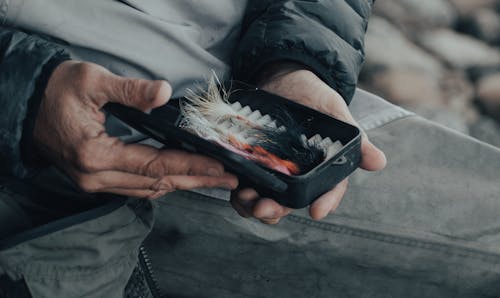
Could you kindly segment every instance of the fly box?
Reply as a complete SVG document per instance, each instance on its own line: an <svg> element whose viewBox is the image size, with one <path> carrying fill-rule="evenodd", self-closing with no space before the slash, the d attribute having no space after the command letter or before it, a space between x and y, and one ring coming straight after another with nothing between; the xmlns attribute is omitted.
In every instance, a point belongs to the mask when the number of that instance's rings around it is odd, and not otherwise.
<svg viewBox="0 0 500 298"><path fill-rule="evenodd" d="M130 126L162 143L168 148L179 148L211 157L223 163L227 171L237 174L241 186L254 188L263 197L272 198L282 205L294 208L302 208L309 205L318 197L331 189L350 174L359 166L361 159L361 131L356 127L286 99L255 88L240 84L233 84L231 93L226 93L212 84L201 96L192 92L186 98L172 99L165 105L155 109L149 114L118 104L106 104L105 109Z"/></svg>

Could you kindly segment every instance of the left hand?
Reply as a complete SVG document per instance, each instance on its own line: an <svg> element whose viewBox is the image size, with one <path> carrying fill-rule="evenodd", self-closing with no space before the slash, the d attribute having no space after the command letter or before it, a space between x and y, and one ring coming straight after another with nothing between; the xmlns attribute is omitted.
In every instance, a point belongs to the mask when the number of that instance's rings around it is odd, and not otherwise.
<svg viewBox="0 0 500 298"><path fill-rule="evenodd" d="M292 100L303 105L308 106L321 112L348 123L359 126L353 118L343 98L335 90L331 88L312 72L304 69L296 64L282 64L273 74L259 84L260 88L264 90ZM234 193L231 198L232 207L243 217L254 217L267 224L277 224L281 218L289 214L293 209L281 205L269 198L261 198L255 190L248 188ZM322 195L309 206L309 214L315 220L320 220L338 207L348 185L348 179L346 178L338 184L330 191ZM376 171L383 169L386 164L386 158L383 152L371 143L363 131L361 148L362 158L360 167L365 170Z"/></svg>

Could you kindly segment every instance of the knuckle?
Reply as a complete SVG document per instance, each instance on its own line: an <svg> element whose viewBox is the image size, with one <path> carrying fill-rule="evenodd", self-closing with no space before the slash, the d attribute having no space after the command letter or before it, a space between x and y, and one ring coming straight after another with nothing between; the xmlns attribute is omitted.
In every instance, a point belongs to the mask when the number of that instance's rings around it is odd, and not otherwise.
<svg viewBox="0 0 500 298"><path fill-rule="evenodd" d="M83 62L76 65L75 65L77 76L77 78L80 84L86 84L91 83L91 79L95 77L96 71L96 67L95 65L90 63Z"/></svg>
<svg viewBox="0 0 500 298"><path fill-rule="evenodd" d="M76 64L77 69L79 74L82 76L88 75L93 73L95 68L95 65L91 63L83 62Z"/></svg>
<svg viewBox="0 0 500 298"><path fill-rule="evenodd" d="M167 176L159 181L158 186L159 191L166 193L168 193L172 192L176 190L174 184Z"/></svg>
<svg viewBox="0 0 500 298"><path fill-rule="evenodd" d="M141 109L145 109L145 100L144 96L142 80L140 79L126 78L122 78L115 86L116 89L115 92L120 98L122 103L126 105L135 107Z"/></svg>
<svg viewBox="0 0 500 298"><path fill-rule="evenodd" d="M79 86L78 91L76 95L81 98L85 98L87 94L88 90L96 89L96 86L99 86L103 74L102 69L105 69L96 64L84 62L80 62L75 65L74 76L75 81L77 82Z"/></svg>
<svg viewBox="0 0 500 298"><path fill-rule="evenodd" d="M168 173L169 173L162 161L157 159L153 159L153 160L147 162L142 166L140 171L139 172L144 175L151 177L160 177Z"/></svg>
<svg viewBox="0 0 500 298"><path fill-rule="evenodd" d="M129 102L134 95L136 91L137 85L136 80L132 79L125 79L121 87L121 93L124 101Z"/></svg>

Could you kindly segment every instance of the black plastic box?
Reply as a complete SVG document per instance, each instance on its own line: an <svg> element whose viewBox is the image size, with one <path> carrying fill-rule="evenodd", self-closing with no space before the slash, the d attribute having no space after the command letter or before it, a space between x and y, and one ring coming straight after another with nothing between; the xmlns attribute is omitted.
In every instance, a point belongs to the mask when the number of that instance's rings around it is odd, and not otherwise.
<svg viewBox="0 0 500 298"><path fill-rule="evenodd" d="M237 175L240 180L240 186L254 188L263 197L273 198L282 205L294 208L302 208L309 205L322 194L330 190L338 183L348 176L359 166L361 159L361 131L356 127L286 99L255 88L246 87L234 90L229 97L230 102L238 101L243 106L247 105L253 110L259 110L263 114L268 114L272 117L277 106L286 109L288 114L298 123L304 126L304 133L308 137L318 134L323 138L329 137L333 141L340 140L344 147L335 155L317 166L305 174L293 176L289 176L264 167L216 144L205 140L177 126L181 118L179 107L179 100L171 99L168 104L154 110L149 114L117 104L107 104L105 109L121 120L143 133L153 138L171 148L179 148L209 156L222 162L227 170Z"/></svg>

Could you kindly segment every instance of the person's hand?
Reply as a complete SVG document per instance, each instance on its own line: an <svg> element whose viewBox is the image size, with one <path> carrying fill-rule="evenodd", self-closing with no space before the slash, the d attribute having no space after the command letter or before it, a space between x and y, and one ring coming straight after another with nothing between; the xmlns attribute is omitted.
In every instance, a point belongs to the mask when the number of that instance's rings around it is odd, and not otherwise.
<svg viewBox="0 0 500 298"><path fill-rule="evenodd" d="M101 109L106 102L116 102L145 111L165 104L171 96L171 86L165 81L153 81L120 77L95 64L66 61L57 67L49 79L35 122L33 134L34 143L43 156L67 173L80 188L87 192L104 192L144 198L156 198L168 192L204 187L220 187L228 189L235 189L238 182L235 176L225 172L221 163L206 157L175 150L161 150L141 144L125 144L118 139L107 135L104 128L105 116Z"/></svg>
<svg viewBox="0 0 500 298"><path fill-rule="evenodd" d="M271 77L262 81L259 87L264 90L281 96L317 110L338 119L358 126L349 111L344 99L312 72L304 69L301 66L286 64L279 71L275 71ZM233 193L231 202L235 210L243 217L254 217L265 223L272 224L278 223L280 219L290 213L292 209L283 206L269 198L261 198L254 189L244 189ZM322 195L311 204L309 208L310 216L316 220L320 220L337 208L348 186L348 178L338 184L330 191ZM361 168L371 171L375 171L383 169L387 163L384 153L370 142L365 133L363 133L361 149L362 157Z"/></svg>

